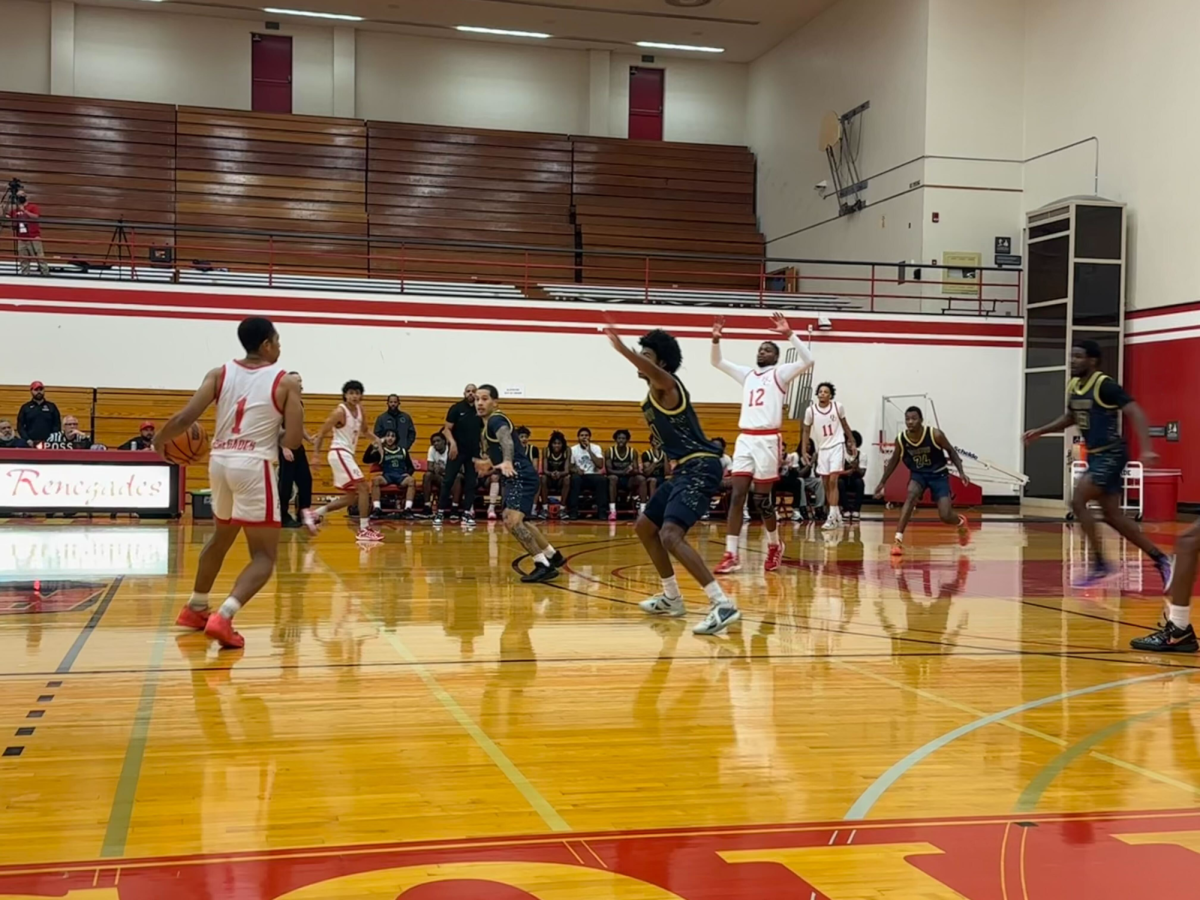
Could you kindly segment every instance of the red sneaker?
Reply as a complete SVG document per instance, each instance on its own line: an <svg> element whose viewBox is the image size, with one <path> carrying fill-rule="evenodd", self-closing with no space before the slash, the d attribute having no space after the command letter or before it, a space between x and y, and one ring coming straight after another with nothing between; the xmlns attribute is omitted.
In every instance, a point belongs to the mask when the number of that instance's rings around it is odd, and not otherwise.
<svg viewBox="0 0 1200 900"><path fill-rule="evenodd" d="M204 631L211 614L211 610L196 611L188 605L185 605L179 613L175 622L176 626L198 631Z"/></svg>
<svg viewBox="0 0 1200 900"><path fill-rule="evenodd" d="M961 546L967 546L970 542L970 535L967 520L961 514L958 518L958 539Z"/></svg>
<svg viewBox="0 0 1200 900"><path fill-rule="evenodd" d="M244 645L244 638L232 628L232 620L226 618L218 613L213 613L209 617L204 629L205 636L218 641L223 649L242 649Z"/></svg>
<svg viewBox="0 0 1200 900"><path fill-rule="evenodd" d="M380 532L374 529L369 528L360 530L356 536L356 542L366 542L370 543L381 542L384 540L384 535Z"/></svg>
<svg viewBox="0 0 1200 900"><path fill-rule="evenodd" d="M764 567L764 571L769 572L777 571L781 565L784 550L784 546L782 542L772 545L768 545L767 555Z"/></svg>
<svg viewBox="0 0 1200 900"><path fill-rule="evenodd" d="M741 570L740 558L736 554L726 551L721 561L714 570L714 574L730 574Z"/></svg>

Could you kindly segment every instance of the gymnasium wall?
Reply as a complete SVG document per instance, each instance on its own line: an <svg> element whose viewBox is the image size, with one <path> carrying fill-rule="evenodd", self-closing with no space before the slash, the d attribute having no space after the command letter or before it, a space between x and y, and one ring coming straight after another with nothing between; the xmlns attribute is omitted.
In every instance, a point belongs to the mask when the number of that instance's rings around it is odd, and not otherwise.
<svg viewBox="0 0 1200 900"><path fill-rule="evenodd" d="M640 55L552 48L482 39L451 39L303 24L281 15L281 34L293 37L293 109L298 114L353 117L441 125L616 136L627 135L629 65L640 64ZM0 70L0 89L236 109L250 108L250 33L263 30L263 19L176 14L160 7L128 8L23 0L0 0L0 21L21 38L11 42ZM668 141L744 144L747 67L742 64L659 57L654 65L666 69L664 135ZM52 5L59 24L54 55L51 51Z"/></svg>
<svg viewBox="0 0 1200 900"><path fill-rule="evenodd" d="M727 316L726 357L751 363L759 341L770 338L767 315L740 310L628 307L508 300L382 297L374 295L140 286L47 285L36 280L0 279L0 331L19 336L0 356L0 384L22 384L42 379L52 398L55 385L172 389L194 388L207 370L239 353L235 325L244 315L265 314L279 324L285 362L303 373L308 392L336 393L347 378L362 379L370 393L456 397L467 381L489 381L513 395L563 401L563 426L579 426L571 401L642 399L645 387L599 332L606 312L614 315L628 342L653 327L667 327L682 338L685 362L680 374L697 402L739 402L740 388L709 364L713 316ZM815 379L834 381L852 426L873 443L878 439L883 395L929 393L933 398L942 424L957 444L1014 471L1018 466L1018 392L988 387L1019 384L1022 323L965 317L835 314L832 330L814 337ZM791 321L799 331L816 324L814 317L796 314ZM872 447L870 463L879 471L878 451Z"/></svg>

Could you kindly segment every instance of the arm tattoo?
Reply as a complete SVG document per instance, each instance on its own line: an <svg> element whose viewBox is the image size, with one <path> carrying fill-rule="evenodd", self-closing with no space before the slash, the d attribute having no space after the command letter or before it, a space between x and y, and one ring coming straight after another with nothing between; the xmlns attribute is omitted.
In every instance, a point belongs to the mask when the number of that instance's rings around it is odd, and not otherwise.
<svg viewBox="0 0 1200 900"><path fill-rule="evenodd" d="M511 528L511 533L521 544L526 551L532 556L541 552L541 548L533 534L528 524L522 520Z"/></svg>
<svg viewBox="0 0 1200 900"><path fill-rule="evenodd" d="M496 438L501 447L503 456L503 461L511 463L514 457L514 445L511 430L508 426L502 425L497 431Z"/></svg>

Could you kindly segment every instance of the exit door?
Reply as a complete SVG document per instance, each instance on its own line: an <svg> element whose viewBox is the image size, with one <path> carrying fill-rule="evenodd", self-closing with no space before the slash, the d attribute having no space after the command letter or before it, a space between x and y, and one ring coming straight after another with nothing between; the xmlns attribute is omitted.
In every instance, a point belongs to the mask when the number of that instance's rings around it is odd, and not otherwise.
<svg viewBox="0 0 1200 900"><path fill-rule="evenodd" d="M630 67L628 138L634 139L662 141L663 137L664 83L665 72L660 68Z"/></svg>
<svg viewBox="0 0 1200 900"><path fill-rule="evenodd" d="M291 114L292 110L292 36L254 34L252 38L251 70L252 80L251 109L258 112Z"/></svg>

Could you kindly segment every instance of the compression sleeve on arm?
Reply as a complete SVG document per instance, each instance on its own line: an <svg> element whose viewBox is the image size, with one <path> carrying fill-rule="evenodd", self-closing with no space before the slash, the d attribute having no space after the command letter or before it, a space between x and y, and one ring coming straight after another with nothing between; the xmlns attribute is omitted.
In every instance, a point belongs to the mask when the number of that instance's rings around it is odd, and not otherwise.
<svg viewBox="0 0 1200 900"><path fill-rule="evenodd" d="M750 368L736 365L725 360L721 352L719 343L714 342L712 345L711 356L711 364L735 380L740 383L744 383L751 370Z"/></svg>
<svg viewBox="0 0 1200 900"><path fill-rule="evenodd" d="M785 385L813 366L813 359L808 349L794 332L789 339L789 344L797 350L798 356L796 362L780 364L776 369L776 374L781 384Z"/></svg>

